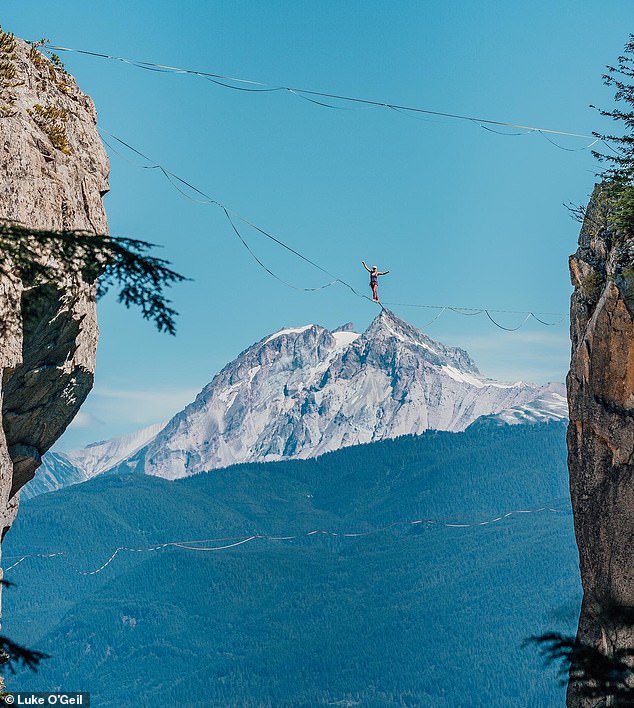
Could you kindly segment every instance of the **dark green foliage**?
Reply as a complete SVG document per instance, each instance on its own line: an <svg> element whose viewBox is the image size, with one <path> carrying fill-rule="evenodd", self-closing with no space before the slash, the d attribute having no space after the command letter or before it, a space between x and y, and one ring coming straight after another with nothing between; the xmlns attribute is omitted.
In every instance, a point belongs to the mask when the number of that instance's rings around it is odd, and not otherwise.
<svg viewBox="0 0 634 708"><path fill-rule="evenodd" d="M41 652L30 650L16 643L4 636L0 635L0 666L6 666L15 675L16 666L22 666L35 672L41 661L49 656ZM14 584L4 579L0 579L0 586L3 588L14 587ZM0 677L0 691L4 684Z"/></svg>
<svg viewBox="0 0 634 708"><path fill-rule="evenodd" d="M634 267L625 267L621 273L622 284L622 288L625 293L631 297L634 293Z"/></svg>
<svg viewBox="0 0 634 708"><path fill-rule="evenodd" d="M65 66L63 62L59 56L55 53L51 53L50 58L50 62L58 69L64 72L65 72Z"/></svg>
<svg viewBox="0 0 634 708"><path fill-rule="evenodd" d="M169 268L168 261L147 255L154 245L145 241L74 231L52 231L36 230L13 224L0 224L0 269L8 275L18 275L27 287L49 283L60 284L70 275L79 275L87 282L97 282L97 296L102 297L112 286L119 286L118 301L127 307L134 306L139 307L144 318L153 321L159 330L175 334L175 313L163 290L176 282L182 282L185 278Z"/></svg>
<svg viewBox="0 0 634 708"><path fill-rule="evenodd" d="M563 693L534 651L521 648L525 638L553 627L565 634L575 627L579 597L577 558L567 495L565 424L489 428L478 425L461 434L435 432L346 449L312 460L238 466L172 482L133 474L108 476L26 501L4 544L5 568L26 552L67 551L67 557L28 559L7 574L20 585L21 593L7 593L4 622L12 636L52 655L36 675L21 671L15 683L25 690L61 685L90 690L97 705L276 706L361 705L370 707L560 705ZM361 538L334 538L322 535L286 541L259 540L225 551L197 552L174 548L142 553L122 553L98 575L80 576L74 570L92 570L103 564L118 545L139 548L163 541L309 532L314 529L375 532ZM513 510L556 503L562 512L518 515L481 527L450 528L429 524L390 524L417 519L481 522Z"/></svg>
<svg viewBox="0 0 634 708"><path fill-rule="evenodd" d="M2 30L0 25L0 54L8 57L15 58L14 53L16 49L16 41L15 36L11 33L6 32Z"/></svg>
<svg viewBox="0 0 634 708"><path fill-rule="evenodd" d="M37 104L31 109L27 109L27 112L42 131L49 139L54 148L66 155L70 155L72 152L68 144L66 125L68 118L68 110L49 105L45 106Z"/></svg>
<svg viewBox="0 0 634 708"><path fill-rule="evenodd" d="M44 68L49 62L39 50L45 46L48 40L44 39L34 42L30 42L29 58L36 68L40 69Z"/></svg>
<svg viewBox="0 0 634 708"><path fill-rule="evenodd" d="M588 303L592 305L596 304L602 291L605 280L598 271L593 270L582 281L581 286L583 294Z"/></svg>
<svg viewBox="0 0 634 708"><path fill-rule="evenodd" d="M13 34L4 32L0 26L0 118L15 115L10 106L15 102L15 96L11 90L16 87L16 79L17 73L15 65L13 61L16 57L16 40Z"/></svg>
<svg viewBox="0 0 634 708"><path fill-rule="evenodd" d="M32 63L39 71L43 89L46 90L46 85L49 81L53 82L61 93L68 93L69 87L67 80L69 76L61 59L57 54L48 52L50 58L47 58L40 50L48 51L44 49L49 40L42 39L36 42L30 42L30 48L28 56Z"/></svg>
<svg viewBox="0 0 634 708"><path fill-rule="evenodd" d="M4 60L6 61L0 61L0 83L5 84L15 79L17 74L15 66L12 62Z"/></svg>
<svg viewBox="0 0 634 708"><path fill-rule="evenodd" d="M618 57L616 66L607 66L607 73L603 75L604 83L615 89L615 100L618 106L609 110L598 109L601 115L613 119L623 131L623 135L593 133L596 137L601 139L609 149L609 153L594 151L595 158L608 165L601 175L606 196L610 204L610 223L614 230L617 243L634 237L634 82L634 35L630 35L622 55Z"/></svg>
<svg viewBox="0 0 634 708"><path fill-rule="evenodd" d="M573 637L554 632L531 638L531 642L539 645L541 653L549 663L559 663L562 684L570 684L571 690L588 699L612 701L604 705L629 706L634 705L634 688L632 684L634 677L634 648L617 649L610 656L597 648L578 641Z"/></svg>
<svg viewBox="0 0 634 708"><path fill-rule="evenodd" d="M50 657L45 653L28 649L16 643L4 636L0 636L0 666L7 667L14 675L16 672L16 668L21 666L31 670L36 671L42 660Z"/></svg>

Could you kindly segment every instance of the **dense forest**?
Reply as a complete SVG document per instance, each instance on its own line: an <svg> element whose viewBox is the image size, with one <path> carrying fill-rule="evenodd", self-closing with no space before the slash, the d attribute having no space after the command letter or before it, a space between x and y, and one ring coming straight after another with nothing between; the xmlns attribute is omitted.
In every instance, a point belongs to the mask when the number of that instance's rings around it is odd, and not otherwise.
<svg viewBox="0 0 634 708"><path fill-rule="evenodd" d="M24 672L9 678L9 689L90 690L98 706L136 705L247 706L352 705L375 706L464 706L553 705L564 700L553 669L546 669L533 646L523 647L525 638L549 629L570 633L576 624L580 591L568 496L564 424L555 423L529 426L492 427L478 424L460 434L434 432L341 450L312 460L242 465L173 482L140 475L111 475L27 501L5 543L5 568L27 553L66 552L54 558L28 558L6 574L17 585L5 592L5 631L17 640L51 655L37 674ZM222 551L204 552L173 547L138 553L122 552L97 575L77 574L100 567L118 546L141 548L164 541L304 533L316 529L344 532L375 531L363 537L335 537L319 534L287 541L260 539ZM390 524L423 519L452 523L489 521L510 511L550 506L560 510L517 514L483 526L449 527L438 524Z"/></svg>

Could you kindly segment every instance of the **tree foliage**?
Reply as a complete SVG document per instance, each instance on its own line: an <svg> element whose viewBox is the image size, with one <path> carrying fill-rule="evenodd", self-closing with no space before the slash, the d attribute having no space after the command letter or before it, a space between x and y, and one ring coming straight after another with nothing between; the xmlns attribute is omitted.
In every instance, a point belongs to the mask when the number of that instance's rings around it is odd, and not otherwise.
<svg viewBox="0 0 634 708"><path fill-rule="evenodd" d="M607 72L603 76L604 83L615 89L615 107L607 110L597 109L602 116L612 119L623 132L615 131L609 134L593 133L609 150L609 154L593 150L593 154L605 167L600 176L605 185L610 202L610 224L615 229L618 242L634 237L634 82L634 35L630 35L625 45L623 54L618 57L616 66L607 66Z"/></svg>
<svg viewBox="0 0 634 708"><path fill-rule="evenodd" d="M0 666L7 666L11 672L15 674L17 667L22 666L36 672L38 667L42 659L51 658L43 652L28 649L0 634ZM12 587L14 584L1 578L0 583L0 587ZM4 688L4 682L0 678L0 689Z"/></svg>
<svg viewBox="0 0 634 708"><path fill-rule="evenodd" d="M0 224L0 271L20 278L27 287L49 283L60 284L69 278L78 277L89 283L96 282L97 296L101 297L115 285L119 288L118 301L128 307L134 306L140 308L143 318L154 321L158 330L174 334L176 312L165 295L165 288L187 279L170 268L168 261L148 254L155 245L149 242L127 238L120 238L80 231L37 230L10 223Z"/></svg>
<svg viewBox="0 0 634 708"><path fill-rule="evenodd" d="M172 481L149 475L110 474L27 501L5 541L5 557L65 550L65 558L32 558L16 566L14 579L30 591L7 593L6 613L15 619L15 640L50 654L37 673L21 669L15 682L23 691L44 690L60 683L90 691L94 705L165 706L184 704L202 706L356 706L374 708L561 706L562 690L541 667L540 656L521 648L522 639L543 626L544 606L558 608L558 630L570 632L577 618L577 555L568 512L524 514L473 528L446 528L436 524L395 524L391 522L426 518L459 522L493 519L505 510L538 508L547 500L558 503L567 497L565 424L553 423L530 426L474 426L464 433L434 432L346 448L315 458L243 465ZM285 541L256 541L215 553L174 548L145 553L122 553L101 572L87 576L73 572L95 570L120 546L143 548L159 541L314 531L372 532L362 537L331 537L321 533ZM19 621L37 615L38 622Z"/></svg>
<svg viewBox="0 0 634 708"><path fill-rule="evenodd" d="M4 636L0 636L0 665L7 666L14 674L16 666L21 665L35 672L43 659L50 658L48 654L26 648L16 643Z"/></svg>
<svg viewBox="0 0 634 708"><path fill-rule="evenodd" d="M634 688L631 683L634 678L634 649L628 647L617 649L611 654L606 654L597 647L581 642L575 638L553 632L531 638L531 642L538 644L542 655L551 663L559 663L563 684L567 682L575 692L587 699L611 699L618 706L634 706Z"/></svg>

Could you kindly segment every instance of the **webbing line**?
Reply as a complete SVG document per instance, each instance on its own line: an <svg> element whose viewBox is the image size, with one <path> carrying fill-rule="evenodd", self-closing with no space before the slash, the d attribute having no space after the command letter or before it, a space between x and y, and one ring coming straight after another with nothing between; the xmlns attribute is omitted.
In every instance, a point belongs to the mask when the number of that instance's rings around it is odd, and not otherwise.
<svg viewBox="0 0 634 708"><path fill-rule="evenodd" d="M516 129L524 131L542 133L594 140L593 145L597 141L596 136L569 131L565 131L484 118L397 104L385 101L376 101L358 97L281 85L277 86L262 82L208 72L125 58L102 53L50 44L46 44L44 48L51 50L69 52L121 62L142 69L179 74L187 74L207 79L225 87L243 91L262 92L286 91L310 100L309 96L334 99L367 106L384 108L467 121L476 123ZM221 80L242 84L249 84L248 88L221 83ZM332 109L337 107L313 100L314 102Z"/></svg>
<svg viewBox="0 0 634 708"><path fill-rule="evenodd" d="M161 172L172 186L183 196L197 203L214 205L222 209L229 221L235 234L258 264L273 277L288 287L297 290L311 292L322 290L337 283L346 287L356 296L372 302L372 298L359 292L354 286L331 272L272 234L207 194L186 180L167 169L125 141L101 127L100 131L151 164L136 166L146 169L155 169ZM264 264L254 253L238 230L234 219L241 221L281 247L333 279L328 283L315 288L304 288L296 286L284 280ZM549 323L537 317L533 312L525 311L503 310L479 308L466 308L447 305L432 305L413 303L402 303L387 302L378 304L385 305L437 309L442 312L431 321L435 322L446 309L467 316L484 313L495 326L506 331L516 331L531 317L546 326L554 326L560 323ZM526 315L519 327L512 328L504 327L494 320L490 313L504 313ZM175 181L191 190L204 199L198 199L186 193ZM561 313L542 312L537 314L549 316L562 317L562 321L567 316ZM104 139L107 145L112 146Z"/></svg>
<svg viewBox="0 0 634 708"><path fill-rule="evenodd" d="M513 510L487 520L472 522L459 522L427 518L393 522L384 526L364 531L331 531L324 529L316 529L306 532L282 535L278 534L252 534L247 536L225 537L183 541L170 541L141 548L122 546L115 549L103 564L92 570L86 571L76 568L65 551L46 553L25 554L21 556L6 556L5 559L20 558L16 562L4 570L5 573L19 565L27 559L63 557L74 571L81 575L94 575L102 571L111 564L120 553L125 552L137 553L150 552L171 548L201 552L214 552L231 549L255 541L288 541L306 539L316 536L326 536L334 538L361 538L383 533L400 526L408 526L427 525L448 528L478 528L500 522L512 516L547 512L552 513L562 513L562 509L546 506L537 508ZM199 544L221 543L224 545L204 546Z"/></svg>

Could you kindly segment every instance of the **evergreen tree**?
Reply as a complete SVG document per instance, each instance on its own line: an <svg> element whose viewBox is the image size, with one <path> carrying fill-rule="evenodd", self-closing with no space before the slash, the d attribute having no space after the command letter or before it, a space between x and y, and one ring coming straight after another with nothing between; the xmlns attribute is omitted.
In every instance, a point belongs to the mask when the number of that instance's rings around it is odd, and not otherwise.
<svg viewBox="0 0 634 708"><path fill-rule="evenodd" d="M607 72L602 77L605 84L615 89L615 107L609 110L597 109L601 115L612 119L622 131L609 134L592 132L610 152L593 151L594 157L606 167L598 174L602 181L601 222L596 224L602 231L602 235L610 237L612 246L616 247L620 272L616 282L628 292L634 291L634 164L634 56L634 35L630 35L623 52L618 58L615 66L607 66ZM582 642L577 638L551 632L528 640L540 646L540 651L550 663L559 663L564 681L568 683L570 691L588 700L605 700L607 705L634 706L634 646L627 646L614 650L604 649ZM622 636L624 631L634 636L634 616L632 608L609 607L603 609L596 621L604 627L618 627ZM572 207L573 215L581 221L591 218L584 207Z"/></svg>
<svg viewBox="0 0 634 708"><path fill-rule="evenodd" d="M0 271L11 277L17 276L27 288L50 286L62 289L80 279L89 283L96 283L96 297L102 297L114 284L119 286L118 301L128 307L135 306L140 308L143 317L153 321L159 330L175 335L175 312L163 290L176 282L182 282L185 278L171 269L167 260L148 255L154 244L139 240L75 231L37 230L6 222L0 225Z"/></svg>
<svg viewBox="0 0 634 708"><path fill-rule="evenodd" d="M616 131L610 134L593 133L610 152L593 151L593 155L607 167L599 175L603 181L610 204L609 222L615 233L616 241L621 242L634 237L634 82L634 35L630 35L625 45L623 54L618 57L616 66L607 66L607 72L603 76L604 83L615 89L615 107L607 110L597 109L602 116L610 118L622 129L622 135Z"/></svg>

